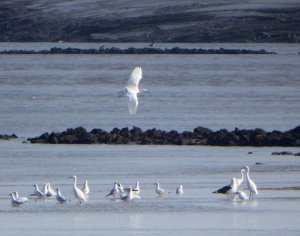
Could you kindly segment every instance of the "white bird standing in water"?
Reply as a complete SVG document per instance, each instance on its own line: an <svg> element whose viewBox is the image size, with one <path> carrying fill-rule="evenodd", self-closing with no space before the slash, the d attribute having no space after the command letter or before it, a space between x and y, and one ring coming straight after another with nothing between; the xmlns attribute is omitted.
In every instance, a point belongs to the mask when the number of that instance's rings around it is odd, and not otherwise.
<svg viewBox="0 0 300 236"><path fill-rule="evenodd" d="M134 199L132 191L132 189L133 188L129 187L129 194L127 195L121 196L121 200L122 200L126 202L132 201Z"/></svg>
<svg viewBox="0 0 300 236"><path fill-rule="evenodd" d="M20 197L17 191L13 193L15 197L16 200L19 201L25 202L29 199L26 197Z"/></svg>
<svg viewBox="0 0 300 236"><path fill-rule="evenodd" d="M252 200L250 199L254 199L254 194L257 195L258 195L258 191L256 185L253 180L250 179L249 172L250 171L248 166L244 167L246 168L246 172L247 184L248 190L249 188L250 194L249 199Z"/></svg>
<svg viewBox="0 0 300 236"><path fill-rule="evenodd" d="M50 183L47 183L47 194L45 194L49 197L55 197L56 196L56 192L52 189Z"/></svg>
<svg viewBox="0 0 300 236"><path fill-rule="evenodd" d="M73 186L73 191L75 198L79 199L78 200L78 204L81 204L82 200L85 201L86 201L86 198L83 192L80 188L77 187L77 178L74 174L74 176L68 178L72 178L74 179Z"/></svg>
<svg viewBox="0 0 300 236"><path fill-rule="evenodd" d="M161 188L159 183L157 182L153 184L156 185L155 192L160 196L162 196L168 193L168 192Z"/></svg>
<svg viewBox="0 0 300 236"><path fill-rule="evenodd" d="M116 198L119 193L119 188L120 186L118 182L116 181L115 180L114 185L113 189L109 192L110 193L105 196L106 197L112 196L114 200L115 198L116 200Z"/></svg>
<svg viewBox="0 0 300 236"><path fill-rule="evenodd" d="M17 199L14 193L10 193L11 198L11 202L12 206L19 206L25 202L28 200L26 199L25 201L23 198L23 200L19 198L20 199Z"/></svg>
<svg viewBox="0 0 300 236"><path fill-rule="evenodd" d="M237 190L236 178L232 178L231 180L231 184L229 185L227 185L213 192L214 193L227 194L228 197L234 197Z"/></svg>
<svg viewBox="0 0 300 236"><path fill-rule="evenodd" d="M236 182L237 188L242 184L244 179L244 174L245 170L243 167L241 170L241 178L236 178Z"/></svg>
<svg viewBox="0 0 300 236"><path fill-rule="evenodd" d="M179 185L176 189L176 194L181 195L183 194L183 185Z"/></svg>
<svg viewBox="0 0 300 236"><path fill-rule="evenodd" d="M239 197L240 200L245 201L243 200L248 200L249 198L245 192L241 191L237 191L235 194Z"/></svg>
<svg viewBox="0 0 300 236"><path fill-rule="evenodd" d="M88 197L88 195L90 191L88 184L88 180L86 180L84 186L82 190L86 197L87 195Z"/></svg>
<svg viewBox="0 0 300 236"><path fill-rule="evenodd" d="M37 184L36 184L32 186L36 187L35 188L33 195L32 193L31 196L35 196L39 198L43 198L47 196L40 190L39 189Z"/></svg>
<svg viewBox="0 0 300 236"><path fill-rule="evenodd" d="M137 110L138 104L138 95L139 93L148 92L149 94L148 90L144 89L140 92L139 87L139 83L142 78L142 68L140 67L135 67L131 74L127 83L124 90L119 92L119 97L126 96L127 96L127 104L128 110L131 115L135 115Z"/></svg>
<svg viewBox="0 0 300 236"><path fill-rule="evenodd" d="M66 198L62 195L59 188L56 188L56 199L60 204L61 202L61 204L66 202Z"/></svg>

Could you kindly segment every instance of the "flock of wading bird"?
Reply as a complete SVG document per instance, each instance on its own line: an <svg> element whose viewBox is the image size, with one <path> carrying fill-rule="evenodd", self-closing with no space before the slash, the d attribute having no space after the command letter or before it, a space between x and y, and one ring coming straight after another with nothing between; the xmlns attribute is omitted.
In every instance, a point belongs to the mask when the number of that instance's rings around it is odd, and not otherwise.
<svg viewBox="0 0 300 236"><path fill-rule="evenodd" d="M241 169L241 178L231 178L231 184L223 187L213 192L227 195L228 198L233 199L239 199L243 201L249 200L253 200L255 195L258 195L258 191L256 185L249 175L249 167L247 166ZM139 182L136 182L136 187L124 187L119 183L116 180L113 187L109 193L104 198L111 198L111 199L128 203L136 199L141 199L141 191ZM61 193L60 189L56 187L56 191L54 191L49 183L45 183L43 190L40 190L36 184L33 186L35 187L34 192L29 196L39 199L55 198L59 204L63 204L68 201ZM74 196L77 200L79 205L87 200L90 192L90 190L87 179L82 189L77 186L77 177L72 175L73 183L73 190ZM18 192L14 192L10 194L11 198L11 202L12 206L19 206L28 201L28 197L19 197ZM170 193L162 188L158 182L154 183L155 187L155 192L158 197L163 197ZM244 180L244 174L246 171L246 177L247 185L249 192L249 196L244 192L238 190ZM183 195L183 185L179 185L176 189L176 194Z"/></svg>

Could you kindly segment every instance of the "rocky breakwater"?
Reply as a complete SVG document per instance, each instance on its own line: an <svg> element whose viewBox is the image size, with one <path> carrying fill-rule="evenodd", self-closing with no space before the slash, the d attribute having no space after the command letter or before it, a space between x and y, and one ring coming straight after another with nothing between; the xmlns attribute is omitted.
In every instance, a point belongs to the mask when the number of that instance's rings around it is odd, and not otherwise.
<svg viewBox="0 0 300 236"><path fill-rule="evenodd" d="M121 129L115 128L109 132L101 129L94 129L89 132L84 128L80 127L72 129L68 129L60 133L45 133L38 137L27 139L32 143L68 144L130 144L153 145L200 145L223 146L275 146L296 147L300 147L300 126L299 126L291 130L284 132L277 131L267 132L261 129L242 130L237 128L233 131L229 131L225 129L221 129L217 131L213 131L207 128L202 127L198 127L191 131L178 132L174 130L170 131L165 131L153 128L145 131L137 127L133 127L132 129L124 128Z"/></svg>
<svg viewBox="0 0 300 236"><path fill-rule="evenodd" d="M0 140L7 140L14 139L18 138L18 136L14 134L10 135L6 134L0 134Z"/></svg>
<svg viewBox="0 0 300 236"><path fill-rule="evenodd" d="M37 51L33 50L8 50L0 51L0 54L276 54L273 52L269 52L263 49L259 50L239 49L227 49L223 48L215 49L190 48L181 48L177 47L169 48L159 48L153 47L137 48L131 47L124 49L119 48L115 47L101 47L97 49L91 48L92 49L71 48L69 47L67 48L54 47L49 50L41 50Z"/></svg>

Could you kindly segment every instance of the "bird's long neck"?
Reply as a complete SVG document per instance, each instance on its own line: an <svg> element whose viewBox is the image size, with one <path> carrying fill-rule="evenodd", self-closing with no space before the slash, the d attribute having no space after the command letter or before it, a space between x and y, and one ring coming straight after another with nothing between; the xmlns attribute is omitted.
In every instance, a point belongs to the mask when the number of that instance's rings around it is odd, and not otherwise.
<svg viewBox="0 0 300 236"><path fill-rule="evenodd" d="M16 200L16 198L14 194L11 194L12 199L15 200Z"/></svg>
<svg viewBox="0 0 300 236"><path fill-rule="evenodd" d="M73 184L74 188L77 188L77 179L78 178L74 177L74 181Z"/></svg>

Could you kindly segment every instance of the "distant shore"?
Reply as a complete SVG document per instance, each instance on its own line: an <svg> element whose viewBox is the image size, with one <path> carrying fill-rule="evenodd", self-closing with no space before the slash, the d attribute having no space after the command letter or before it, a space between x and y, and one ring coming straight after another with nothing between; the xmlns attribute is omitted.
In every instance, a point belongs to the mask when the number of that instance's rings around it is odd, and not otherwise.
<svg viewBox="0 0 300 236"><path fill-rule="evenodd" d="M67 129L66 131L60 132L45 133L35 138L28 138L28 141L34 144L40 143L45 144L47 143L52 144L125 144L152 145L199 145L222 146L272 146L295 147L300 147L300 126L297 127L288 131L284 132L273 130L275 131L268 132L262 129L256 129L246 130L237 128L231 132L225 129L221 129L215 132L207 128L201 127L197 127L192 131L177 132L176 130L166 131L153 128L145 131L137 127L130 129L126 127L121 129L115 128L109 132L101 129L94 129L89 132L84 128L82 127Z"/></svg>
<svg viewBox="0 0 300 236"><path fill-rule="evenodd" d="M263 49L259 50L239 49L229 49L221 48L217 49L187 48L174 47L172 48L164 48L164 49L152 47L138 48L131 47L124 49L119 48L115 47L108 47L110 48L101 47L98 49L91 49L69 48L71 47L65 48L54 47L49 50L37 50L39 51L31 50L6 50L0 51L0 54L276 54L273 52L269 52Z"/></svg>

